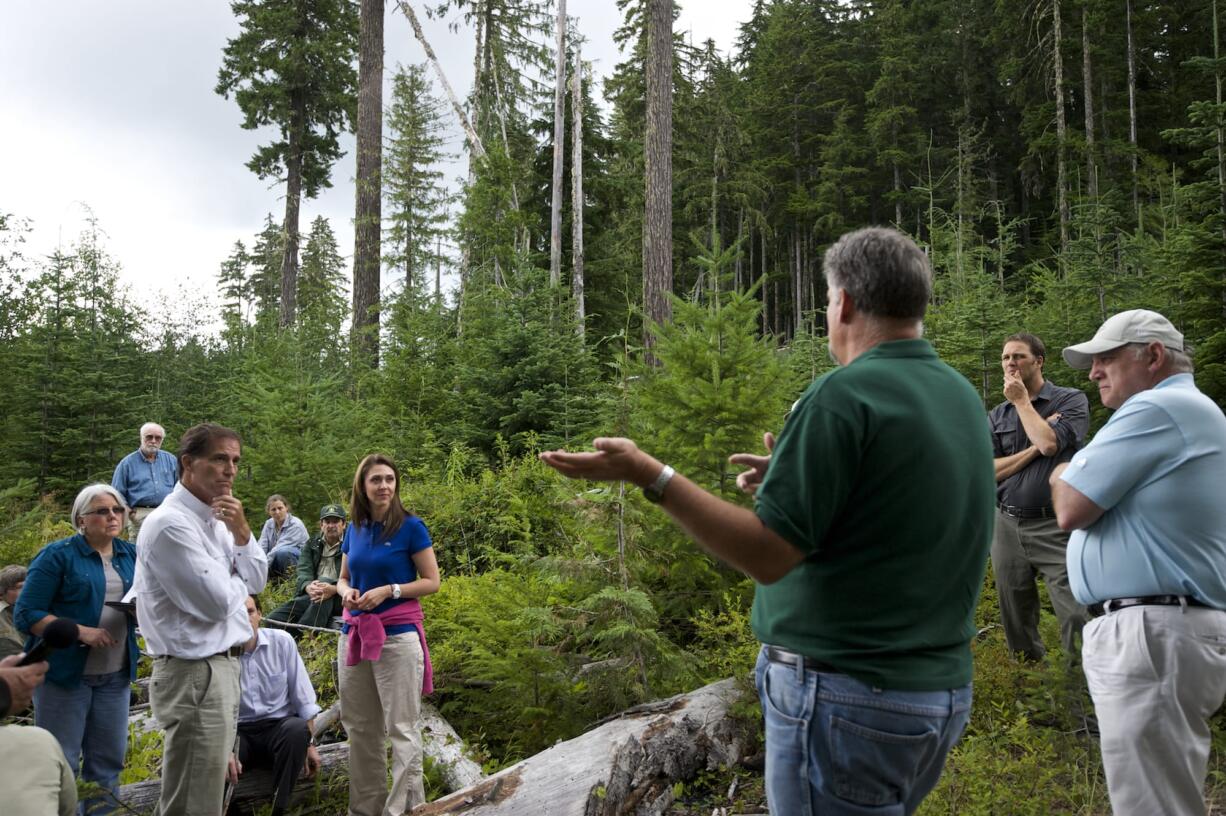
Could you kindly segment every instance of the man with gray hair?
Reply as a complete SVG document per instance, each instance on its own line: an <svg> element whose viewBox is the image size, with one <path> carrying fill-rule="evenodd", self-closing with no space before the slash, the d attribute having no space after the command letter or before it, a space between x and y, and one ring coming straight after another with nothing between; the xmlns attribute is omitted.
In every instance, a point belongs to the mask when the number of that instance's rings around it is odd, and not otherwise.
<svg viewBox="0 0 1226 816"><path fill-rule="evenodd" d="M1161 314L1139 309L1112 315L1090 341L1065 348L1063 357L1073 368L1088 369L1104 405L1115 412L1089 445L1052 473L1051 484L1058 524L1073 533L1068 544L1069 579L1074 595L1097 616L1083 628L1082 664L1098 718L1108 791L1115 816L1135 814L1205 814L1203 790L1210 744L1209 719L1226 697L1226 512L1220 489L1226 482L1226 418L1216 404L1196 388L1182 334Z"/></svg>
<svg viewBox="0 0 1226 816"><path fill-rule="evenodd" d="M766 788L771 813L798 814L869 812L913 813L938 780L946 757L970 718L973 616L984 574L993 527L993 454L980 400L968 381L942 362L920 333L931 290L931 268L922 250L894 229L868 228L845 235L826 252L823 266L828 286L826 314L830 351L841 366L812 383L789 414L776 447L767 433L768 457L737 453L730 461L750 467L737 478L742 489L757 496L754 511L717 498L623 438L599 438L592 453L545 452L540 458L566 476L607 481L628 480L639 486L701 546L757 581L751 625L762 643L755 674L766 723Z"/></svg>
<svg viewBox="0 0 1226 816"><path fill-rule="evenodd" d="M160 424L148 421L140 429L140 444L137 450L123 458L114 471L111 484L122 496L130 509L129 521L131 528L130 540L134 542L145 519L172 491L179 477L178 463L173 454L160 450L166 433Z"/></svg>

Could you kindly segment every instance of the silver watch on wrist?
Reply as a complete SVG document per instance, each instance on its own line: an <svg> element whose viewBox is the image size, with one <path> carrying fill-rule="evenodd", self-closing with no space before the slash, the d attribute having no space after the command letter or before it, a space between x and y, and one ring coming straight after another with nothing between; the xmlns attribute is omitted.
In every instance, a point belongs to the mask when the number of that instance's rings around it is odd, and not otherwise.
<svg viewBox="0 0 1226 816"><path fill-rule="evenodd" d="M401 586L397 583L392 584L392 599L400 599L402 595Z"/></svg>
<svg viewBox="0 0 1226 816"><path fill-rule="evenodd" d="M674 468L665 464L660 473L652 483L642 489L645 498L652 503L660 503L663 498L663 492L675 474Z"/></svg>

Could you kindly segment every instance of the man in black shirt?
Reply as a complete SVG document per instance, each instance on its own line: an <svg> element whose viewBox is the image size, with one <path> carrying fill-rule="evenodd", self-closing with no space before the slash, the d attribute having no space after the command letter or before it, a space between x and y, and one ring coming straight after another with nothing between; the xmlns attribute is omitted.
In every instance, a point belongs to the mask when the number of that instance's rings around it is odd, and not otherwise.
<svg viewBox="0 0 1226 816"><path fill-rule="evenodd" d="M1078 389L1055 386L1042 376L1046 350L1041 340L1032 334L1020 333L1007 337L1002 354L1005 401L993 409L989 416L993 437L998 510L991 555L1008 649L1029 661L1041 661L1046 653L1038 629L1040 603L1035 578L1041 573L1060 625L1062 645L1070 660L1077 655L1081 628L1088 619L1086 609L1075 601L1069 587L1066 559L1068 535L1059 529L1052 506L1049 477L1056 466L1069 460L1084 441L1089 422L1087 397Z"/></svg>

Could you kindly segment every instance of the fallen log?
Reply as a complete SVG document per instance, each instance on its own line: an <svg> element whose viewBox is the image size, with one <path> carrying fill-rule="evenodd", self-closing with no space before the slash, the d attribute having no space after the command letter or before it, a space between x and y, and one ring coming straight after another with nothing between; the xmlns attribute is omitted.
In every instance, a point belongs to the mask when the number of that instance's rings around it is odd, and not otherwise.
<svg viewBox="0 0 1226 816"><path fill-rule="evenodd" d="M440 771L447 790L459 790L479 783L485 776L480 766L465 754L463 742L455 731L431 704L423 702L422 710L423 750ZM236 806L258 805L270 800L273 787L271 770L263 767L245 768L234 793L232 804ZM160 777L120 787L120 802L138 813L151 812L160 795ZM348 774L348 742L339 742L319 746L321 767L317 777L326 784L330 777ZM316 791L316 779L298 779L292 798L293 803L301 803ZM339 716L340 706L338 702L321 714L316 721L316 733L324 731ZM156 722L150 715L140 723L145 729L156 728Z"/></svg>
<svg viewBox="0 0 1226 816"><path fill-rule="evenodd" d="M636 709L506 769L477 784L414 810L413 816L434 816L438 814L470 814L478 816L605 816L661 814L673 803L675 782L693 777L701 769L735 765L750 746L742 726L728 716L728 708L741 694L736 680L730 678L688 693Z"/></svg>

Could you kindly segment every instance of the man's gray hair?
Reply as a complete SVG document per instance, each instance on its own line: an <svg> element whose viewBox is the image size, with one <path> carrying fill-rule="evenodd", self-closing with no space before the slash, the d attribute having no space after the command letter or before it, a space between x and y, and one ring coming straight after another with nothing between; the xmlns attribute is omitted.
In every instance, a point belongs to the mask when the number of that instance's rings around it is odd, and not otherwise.
<svg viewBox="0 0 1226 816"><path fill-rule="evenodd" d="M164 438L166 433L163 426L155 422L147 422L140 427L139 434L140 440L143 442L146 431L155 428L160 431Z"/></svg>
<svg viewBox="0 0 1226 816"><path fill-rule="evenodd" d="M910 238L894 229L877 227L868 227L845 234L826 251L823 262L823 272L831 289L843 289L851 296L854 306L860 312L879 318L920 320L924 316L932 291L932 271L927 256Z"/></svg>
<svg viewBox="0 0 1226 816"><path fill-rule="evenodd" d="M26 579L27 575L27 567L20 565L9 565L0 570L0 595L2 595L15 587Z"/></svg>
<svg viewBox="0 0 1226 816"><path fill-rule="evenodd" d="M80 532L84 531L81 520L82 514L87 511L94 499L101 495L109 495L120 505L124 508L124 514L120 522L126 522L129 508L121 494L110 484L102 483L95 483L87 486L78 493L72 505L71 512L72 525Z"/></svg>
<svg viewBox="0 0 1226 816"><path fill-rule="evenodd" d="M1169 368L1174 374L1185 373L1194 373L1194 364L1190 355L1187 350L1181 350L1165 347ZM1149 343L1143 342L1128 343L1128 347L1133 348L1134 359L1140 359L1147 350Z"/></svg>

